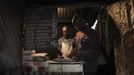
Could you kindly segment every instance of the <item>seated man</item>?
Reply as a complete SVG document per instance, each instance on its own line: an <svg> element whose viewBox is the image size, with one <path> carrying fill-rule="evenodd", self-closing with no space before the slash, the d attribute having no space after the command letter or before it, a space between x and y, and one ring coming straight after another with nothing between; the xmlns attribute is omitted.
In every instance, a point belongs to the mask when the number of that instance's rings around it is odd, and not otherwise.
<svg viewBox="0 0 134 75"><path fill-rule="evenodd" d="M73 48L73 43L71 38L70 35L69 27L67 26L63 26L62 31L63 35L58 41L58 47L62 54L62 57L65 59L69 59L69 56Z"/></svg>

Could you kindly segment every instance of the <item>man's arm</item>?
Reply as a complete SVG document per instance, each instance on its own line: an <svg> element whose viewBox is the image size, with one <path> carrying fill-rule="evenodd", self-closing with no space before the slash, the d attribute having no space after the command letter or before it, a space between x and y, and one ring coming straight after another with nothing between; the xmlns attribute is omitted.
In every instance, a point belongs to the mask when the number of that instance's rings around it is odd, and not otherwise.
<svg viewBox="0 0 134 75"><path fill-rule="evenodd" d="M61 37L58 41L58 50L62 51L61 50L62 44L61 46L62 42L62 38Z"/></svg>

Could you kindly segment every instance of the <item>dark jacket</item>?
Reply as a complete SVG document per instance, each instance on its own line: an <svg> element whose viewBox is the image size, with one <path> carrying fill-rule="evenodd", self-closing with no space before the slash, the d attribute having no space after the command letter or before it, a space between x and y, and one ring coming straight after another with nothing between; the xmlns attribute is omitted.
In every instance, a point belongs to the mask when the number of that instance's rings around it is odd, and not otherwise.
<svg viewBox="0 0 134 75"><path fill-rule="evenodd" d="M73 53L75 57L79 60L83 60L85 62L84 67L84 71L87 72L95 72L97 69L97 59L100 53L99 48L100 50L100 42L99 37L96 31L92 29L90 29L86 31L81 31L77 32L75 38L74 37L75 42L74 49L75 47L74 53Z"/></svg>

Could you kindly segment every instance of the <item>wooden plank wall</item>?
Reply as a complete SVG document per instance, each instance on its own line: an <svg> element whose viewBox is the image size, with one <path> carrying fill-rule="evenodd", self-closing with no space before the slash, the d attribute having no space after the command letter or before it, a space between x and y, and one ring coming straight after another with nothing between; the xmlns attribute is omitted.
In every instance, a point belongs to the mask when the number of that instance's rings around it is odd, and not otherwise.
<svg viewBox="0 0 134 75"><path fill-rule="evenodd" d="M24 5L24 1L22 0L21 1L15 0L0 0L0 34L1 38L0 36L0 41L2 45L0 51L0 66L2 66L0 70L0 72L6 71L4 72L9 74L7 75L22 75L20 74L21 72L21 67L20 69L21 65L21 36L22 30L21 32L23 17ZM16 68L17 70L17 67L19 71L15 71Z"/></svg>
<svg viewBox="0 0 134 75"><path fill-rule="evenodd" d="M57 48L57 40L58 42L57 35L58 37L57 31L58 33L57 28L57 8L47 7L40 5L34 4L36 5L31 6L28 8L26 8L24 18L24 28L25 38L24 47L24 51L29 51L36 50L36 52L45 52L52 57L54 56L55 57L58 51Z"/></svg>
<svg viewBox="0 0 134 75"><path fill-rule="evenodd" d="M45 50L45 51L50 48L54 49L55 45L57 47L55 43L56 43L57 39L57 23L54 22L56 21L55 18L53 16L54 11L53 9L55 8L51 8L36 6L28 8L27 8L24 18L25 18L24 22L25 26L25 41L26 39L25 46L25 50ZM51 43L54 42L54 44Z"/></svg>

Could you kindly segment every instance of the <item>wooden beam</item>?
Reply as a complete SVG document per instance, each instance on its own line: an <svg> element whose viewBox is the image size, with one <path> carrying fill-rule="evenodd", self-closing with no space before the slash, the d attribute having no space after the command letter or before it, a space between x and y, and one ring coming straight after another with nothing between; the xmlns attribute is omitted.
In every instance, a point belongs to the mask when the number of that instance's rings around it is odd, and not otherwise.
<svg viewBox="0 0 134 75"><path fill-rule="evenodd" d="M58 23L71 23L73 21L69 20L58 20Z"/></svg>
<svg viewBox="0 0 134 75"><path fill-rule="evenodd" d="M57 7L66 8L79 8L92 7L100 7L102 5L100 4L91 2L87 2L85 3L77 3L67 4L63 4L57 5Z"/></svg>
<svg viewBox="0 0 134 75"><path fill-rule="evenodd" d="M36 6L43 7L47 8L45 7L50 8L58 7L63 8L79 8L92 7L100 7L102 5L100 3L90 2L83 2L79 3L76 3L64 4L50 5L34 5Z"/></svg>

